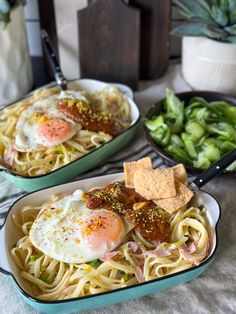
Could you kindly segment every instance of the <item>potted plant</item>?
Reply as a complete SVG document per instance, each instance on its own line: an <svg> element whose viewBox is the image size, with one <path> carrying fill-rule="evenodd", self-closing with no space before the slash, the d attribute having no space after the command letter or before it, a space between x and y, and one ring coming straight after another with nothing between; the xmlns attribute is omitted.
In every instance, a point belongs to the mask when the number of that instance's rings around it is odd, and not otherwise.
<svg viewBox="0 0 236 314"><path fill-rule="evenodd" d="M0 107L14 101L21 97L31 89L33 83L31 62L28 50L26 30L23 11L23 6L26 1L24 0L0 0Z"/></svg>
<svg viewBox="0 0 236 314"><path fill-rule="evenodd" d="M182 45L182 72L185 79L194 89L201 89L219 91L231 94L236 96L236 5L236 0L173 0L174 5L176 5L184 19L182 23L172 30L172 34L179 36L183 36Z"/></svg>

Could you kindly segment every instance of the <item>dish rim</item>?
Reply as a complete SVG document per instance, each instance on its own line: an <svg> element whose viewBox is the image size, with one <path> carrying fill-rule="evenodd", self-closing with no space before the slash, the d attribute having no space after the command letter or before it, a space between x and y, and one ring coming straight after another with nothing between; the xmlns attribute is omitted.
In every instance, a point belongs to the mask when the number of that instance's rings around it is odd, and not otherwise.
<svg viewBox="0 0 236 314"><path fill-rule="evenodd" d="M145 133L146 138L148 142L159 156L166 161L175 165L179 163L183 163L185 167L188 172L194 175L197 175L201 173L207 169L202 169L194 167L183 162L175 160L171 155L165 152L161 146L160 146L152 139L148 130L144 123L143 122L143 126ZM228 102L233 106L236 107L236 97L223 93L211 91L203 90L190 90L192 91L187 91L176 93L174 94L178 97L182 97L186 96L193 97L200 97L204 98L204 94L207 98L207 96L213 96L215 95L221 98L220 100L224 100ZM164 101L167 98L163 98L159 100L153 105L150 108L146 113L144 117L150 119L153 111L156 111L156 109L160 109L163 105ZM229 171L225 171L221 174L226 175L236 175L236 170L227 170Z"/></svg>
<svg viewBox="0 0 236 314"><path fill-rule="evenodd" d="M20 293L24 295L28 299L38 304L50 305L55 304L62 304L64 303L82 301L90 298L97 297L113 293L114 292L125 291L128 289L130 289L161 281L175 277L177 277L181 275L202 267L210 262L215 256L218 246L218 234L217 230L219 222L221 218L221 207L218 201L209 193L201 189L197 190L206 194L210 196L217 203L219 211L219 216L214 228L215 237L215 246L210 256L207 257L204 261L199 264L175 273L162 277L146 281L132 285L111 290L85 296L78 297L61 300L42 300L32 296L21 287L14 275L12 271L4 270L0 265L0 272L6 275L10 276ZM24 195L19 198L10 206L8 210L5 218L0 230L1 231L5 225L11 211L14 206L18 202L22 199L40 191L47 190L54 187L59 187L69 183L63 183L61 184L56 184L47 188L42 188L35 191L30 192ZM73 183L83 181L88 179L104 177L104 175L100 176L92 177L86 179L73 181ZM116 173L114 174L107 174L110 175L118 175L122 173ZM4 248L6 250L6 243Z"/></svg>
<svg viewBox="0 0 236 314"><path fill-rule="evenodd" d="M129 89L133 96L133 100L127 96L127 98L131 100L134 104L138 112L138 116L134 123L129 126L129 127L107 142L98 147L93 150L90 151L86 154L60 167L54 170L47 173L35 176L29 176L21 175L12 171L12 170L5 168L1 168L4 166L0 165L0 173L5 173L14 177L24 179L39 179L50 175L55 173L59 171L88 156L92 153L96 152L99 149L105 146L115 140L121 135L125 133L134 127L140 122L141 118L141 112L138 106L135 102L135 99L134 94L132 90L128 85L117 83L113 83L91 79L83 78L79 78L81 79L76 79L68 80L68 82L74 82L82 80L89 80L94 82L105 83L103 84L122 86L122 85L127 88L127 91ZM57 82L52 82L35 89L28 94L19 99L14 102L7 105L0 109L0 112L5 109L5 108L16 104L16 103L21 101L31 96L36 90L40 90L40 89L53 87L57 86Z"/></svg>

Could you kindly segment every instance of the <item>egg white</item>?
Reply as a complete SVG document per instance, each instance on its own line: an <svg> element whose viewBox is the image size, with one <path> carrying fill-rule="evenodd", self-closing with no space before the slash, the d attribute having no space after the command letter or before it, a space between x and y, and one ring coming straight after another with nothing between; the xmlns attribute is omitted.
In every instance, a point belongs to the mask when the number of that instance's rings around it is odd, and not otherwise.
<svg viewBox="0 0 236 314"><path fill-rule="evenodd" d="M71 135L72 138L81 127L78 123L70 119L57 109L56 104L56 99L69 98L75 98L79 100L83 100L84 102L88 102L87 98L79 91L62 91L60 94L51 96L47 98L37 101L21 113L16 125L15 136L15 141L14 146L18 151L27 152L33 151L43 146L49 147L54 145L49 142L45 142L45 140L41 139L37 132L39 124L37 122L34 116L38 112L46 116L50 119L52 118L56 118L64 120L71 124L73 128Z"/></svg>
<svg viewBox="0 0 236 314"><path fill-rule="evenodd" d="M86 103L90 103L89 102L87 98L83 93L84 92L79 91L65 90L66 91L61 91L59 95L56 97L59 99L67 98L71 98L76 99L82 101Z"/></svg>
<svg viewBox="0 0 236 314"><path fill-rule="evenodd" d="M39 213L30 230L29 236L33 245L45 254L57 260L69 263L79 263L88 262L102 257L109 251L113 250L121 243L125 236L133 227L133 226L119 216L117 216L122 222L124 227L124 231L121 235L119 241L108 247L107 242L108 239L104 239L104 243L96 250L90 248L83 236L81 234L82 223L96 213L112 213L104 209L95 210L91 210L86 207L86 203L82 197L83 191L81 190L76 190L72 195L66 196L50 204L50 206Z"/></svg>

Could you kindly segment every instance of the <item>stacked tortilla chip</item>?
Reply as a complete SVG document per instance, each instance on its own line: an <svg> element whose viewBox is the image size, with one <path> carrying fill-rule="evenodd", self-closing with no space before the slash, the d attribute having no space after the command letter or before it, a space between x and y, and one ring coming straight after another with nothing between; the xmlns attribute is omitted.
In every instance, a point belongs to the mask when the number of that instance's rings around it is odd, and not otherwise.
<svg viewBox="0 0 236 314"><path fill-rule="evenodd" d="M125 185L130 188L134 188L136 192L148 200L152 200L156 204L171 214L187 205L194 194L188 189L188 179L186 171L183 165L179 164L171 168L157 169L153 169L151 160L148 156L137 161L124 163Z"/></svg>

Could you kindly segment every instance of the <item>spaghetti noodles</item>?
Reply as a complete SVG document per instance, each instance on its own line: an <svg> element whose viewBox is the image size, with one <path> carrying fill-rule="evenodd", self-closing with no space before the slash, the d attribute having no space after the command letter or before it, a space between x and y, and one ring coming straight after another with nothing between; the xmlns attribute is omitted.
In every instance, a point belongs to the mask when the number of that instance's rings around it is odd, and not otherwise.
<svg viewBox="0 0 236 314"><path fill-rule="evenodd" d="M110 141L113 137L109 134L101 131L94 132L78 126L75 133L71 138L53 146L39 145L35 148L27 151L23 149L16 148L16 129L19 119L24 115L24 119L20 126L20 133L27 119L28 113L35 104L35 103L49 99L51 102L55 102L60 92L58 86L53 88L38 90L30 97L26 98L19 102L4 109L0 113L0 156L2 165L20 175L27 176L36 176L45 174L61 167L97 148L106 142ZM128 101L117 88L109 86L93 94L83 91L80 92L80 98L88 100L89 105L94 111L112 115L112 118L126 129L130 122L130 106ZM31 112L38 119L43 119L38 112ZM68 98L68 92L62 93L60 98ZM31 148L35 140L31 140Z"/></svg>
<svg viewBox="0 0 236 314"><path fill-rule="evenodd" d="M33 245L28 234L39 212L44 210L49 203L43 205L36 207L28 206L23 208L20 215L20 221L13 217L17 227L21 229L23 236L18 241L15 246L11 251L12 258L20 270L20 275L30 283L32 287L32 295L43 300L59 300L89 295L120 288L169 275L197 265L204 260L208 253L209 243L209 239L207 230L208 226L205 210L202 206L192 206L178 210L175 214L170 214L159 208L158 210L163 219L169 223L170 227L170 236L168 242L160 243L149 242L145 240L135 228L130 231L123 240L119 247L113 251L108 253L100 259L85 263L73 264L58 261L44 254ZM53 196L50 202L55 201L62 196Z"/></svg>

